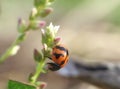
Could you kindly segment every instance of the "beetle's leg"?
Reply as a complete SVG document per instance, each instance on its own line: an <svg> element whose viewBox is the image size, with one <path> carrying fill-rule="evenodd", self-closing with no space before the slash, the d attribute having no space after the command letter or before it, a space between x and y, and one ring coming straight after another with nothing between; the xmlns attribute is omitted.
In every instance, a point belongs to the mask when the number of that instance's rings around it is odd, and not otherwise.
<svg viewBox="0 0 120 89"><path fill-rule="evenodd" d="M52 71L56 71L60 69L61 68L58 64L54 63L47 63L48 65L48 69L50 69Z"/></svg>
<svg viewBox="0 0 120 89"><path fill-rule="evenodd" d="M51 57L47 57L51 60L53 59Z"/></svg>

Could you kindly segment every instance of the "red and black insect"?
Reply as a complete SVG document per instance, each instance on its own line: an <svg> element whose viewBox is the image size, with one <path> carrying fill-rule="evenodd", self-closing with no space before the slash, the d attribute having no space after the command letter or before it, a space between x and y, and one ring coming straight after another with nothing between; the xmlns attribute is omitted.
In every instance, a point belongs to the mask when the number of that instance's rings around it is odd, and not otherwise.
<svg viewBox="0 0 120 89"><path fill-rule="evenodd" d="M56 45L54 48L53 46L52 55L50 59L55 63L48 63L49 65L49 69L53 71L56 71L65 66L68 61L69 57L68 49L66 48L61 44L60 45Z"/></svg>

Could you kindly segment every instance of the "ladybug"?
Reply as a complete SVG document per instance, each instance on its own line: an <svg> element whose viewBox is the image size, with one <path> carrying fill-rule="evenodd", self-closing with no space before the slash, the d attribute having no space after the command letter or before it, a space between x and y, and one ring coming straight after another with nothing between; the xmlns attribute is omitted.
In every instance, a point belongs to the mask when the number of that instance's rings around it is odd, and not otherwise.
<svg viewBox="0 0 120 89"><path fill-rule="evenodd" d="M52 50L52 54L50 59L55 63L48 63L49 67L48 65L48 69L50 69L52 71L56 71L65 66L68 61L69 57L68 49L61 44L54 46Z"/></svg>

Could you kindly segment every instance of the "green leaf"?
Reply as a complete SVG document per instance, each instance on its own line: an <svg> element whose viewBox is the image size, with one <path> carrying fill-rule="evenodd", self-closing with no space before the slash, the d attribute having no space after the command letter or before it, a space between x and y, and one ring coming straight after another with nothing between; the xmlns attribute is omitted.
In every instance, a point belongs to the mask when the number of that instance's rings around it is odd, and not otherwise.
<svg viewBox="0 0 120 89"><path fill-rule="evenodd" d="M30 73L28 77L28 81L31 82L32 80L33 73Z"/></svg>
<svg viewBox="0 0 120 89"><path fill-rule="evenodd" d="M26 37L26 33L21 33L18 38L17 44L18 42L18 44L23 41L24 41Z"/></svg>
<svg viewBox="0 0 120 89"><path fill-rule="evenodd" d="M39 14L41 17L45 17L49 15L53 10L52 8L46 8L42 10L39 12Z"/></svg>
<svg viewBox="0 0 120 89"><path fill-rule="evenodd" d="M26 25L25 20L21 19L19 19L18 22L17 28L19 33L24 33L26 29Z"/></svg>
<svg viewBox="0 0 120 89"><path fill-rule="evenodd" d="M8 85L8 89L37 89L37 87L32 85L27 84L20 82L12 80L9 80Z"/></svg>
<svg viewBox="0 0 120 89"><path fill-rule="evenodd" d="M47 0L34 0L34 3L35 7L36 7L40 10L44 8L45 8L46 4L47 4Z"/></svg>
<svg viewBox="0 0 120 89"><path fill-rule="evenodd" d="M38 52L35 48L34 53L34 57L35 61L39 62L43 59L43 55L42 52Z"/></svg>

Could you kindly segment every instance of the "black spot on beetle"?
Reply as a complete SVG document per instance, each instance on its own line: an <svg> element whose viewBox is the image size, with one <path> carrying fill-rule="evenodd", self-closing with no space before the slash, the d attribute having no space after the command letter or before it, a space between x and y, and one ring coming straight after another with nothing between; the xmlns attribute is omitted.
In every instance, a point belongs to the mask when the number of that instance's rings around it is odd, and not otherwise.
<svg viewBox="0 0 120 89"><path fill-rule="evenodd" d="M65 57L63 56L65 55L61 54L53 53L53 54L56 58L57 59L61 56Z"/></svg>
<svg viewBox="0 0 120 89"><path fill-rule="evenodd" d="M65 62L66 61L62 61L60 65L63 65Z"/></svg>

